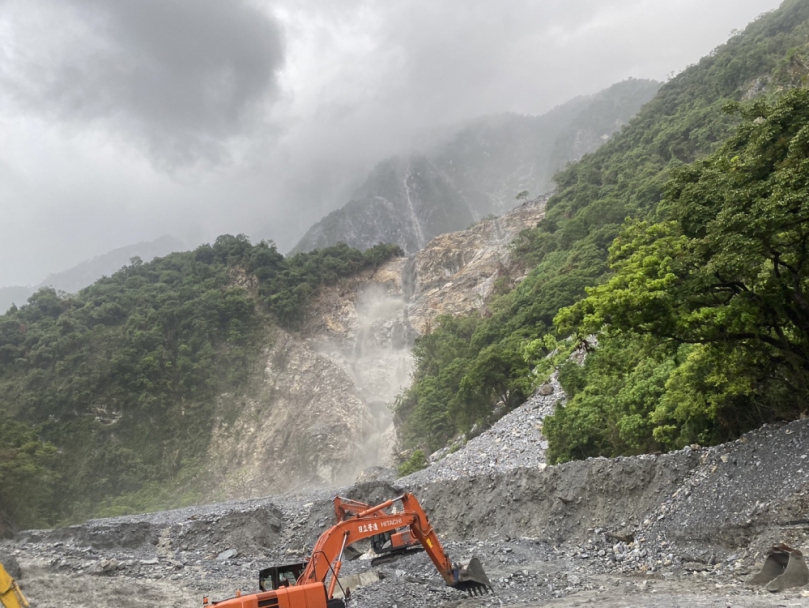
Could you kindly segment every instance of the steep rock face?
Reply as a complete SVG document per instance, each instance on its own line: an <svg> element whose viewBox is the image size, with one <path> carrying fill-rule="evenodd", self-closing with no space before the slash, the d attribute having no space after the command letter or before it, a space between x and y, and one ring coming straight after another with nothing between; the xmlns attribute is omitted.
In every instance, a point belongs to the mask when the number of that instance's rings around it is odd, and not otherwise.
<svg viewBox="0 0 809 608"><path fill-rule="evenodd" d="M373 428L365 443L366 466L391 464L392 447L395 441L390 404L398 393L409 384L412 367L411 347L417 334L409 322L408 303L402 288L402 276L407 259L399 258L387 263L380 269L346 285L329 289L321 293L312 307L309 322L304 333L311 348L326 357L348 375L373 416Z"/></svg>
<svg viewBox="0 0 809 608"><path fill-rule="evenodd" d="M514 207L516 193L526 190L535 195L553 189L552 176L567 164L596 149L632 118L644 103L652 98L659 87L658 82L630 79L591 96L579 97L540 116L501 114L476 119L458 128L446 139L422 154L405 159L393 158L380 163L348 204L330 214L311 228L293 251L307 251L343 242L362 250L381 242L397 243L409 254L416 253L435 235L466 228L471 222L492 214L504 214Z"/></svg>
<svg viewBox="0 0 809 608"><path fill-rule="evenodd" d="M316 312L307 327L307 339L312 348L326 355L349 373L360 393L369 402L389 402L409 378L409 350L416 335L408 320L408 303L403 296L400 277L405 260L399 258L341 293L336 289L322 293L315 305Z"/></svg>
<svg viewBox="0 0 809 608"><path fill-rule="evenodd" d="M546 198L540 197L522 205L502 217L484 220L466 230L443 234L433 239L413 257L392 259L379 269L342 285L323 290L313 304L305 332L308 341L319 351L340 352L344 360L363 361L353 365L352 376L358 377L364 374L373 375L374 360L391 352L409 349L415 336L425 333L437 316L444 314L461 314L483 309L493 294L498 277L516 283L523 278L521 271L512 264L510 249L511 244L521 231L535 226L544 217ZM373 389L366 394L382 399L392 396L389 390ZM335 348L322 348L327 343Z"/></svg>
<svg viewBox="0 0 809 608"><path fill-rule="evenodd" d="M419 334L426 333L437 316L444 314L456 315L483 309L495 290L498 278L513 283L523 278L520 270L513 267L510 252L510 244L523 230L533 227L544 217L546 199L541 197L522 205L502 217L482 221L467 230L442 235L434 239L416 255L408 270L411 274L405 280L412 283L412 293L408 311L410 322Z"/></svg>
<svg viewBox="0 0 809 608"><path fill-rule="evenodd" d="M228 498L283 492L307 486L333 485L352 481L361 470L370 466L390 464L396 441L390 405L397 394L410 383L412 367L411 347L417 335L427 332L439 314L460 314L485 308L499 278L515 283L523 277L511 262L509 245L522 230L534 226L544 216L545 198L527 202L501 218L485 220L464 231L436 236L415 256L392 259L379 268L320 291L310 307L305 325L300 333L278 332L266 353L261 380L246 396L222 395L208 456L216 483Z"/></svg>
<svg viewBox="0 0 809 608"><path fill-rule="evenodd" d="M327 358L317 353L304 341L281 331L268 351L261 384L247 396L221 395L209 452L211 467L219 487L230 497L282 492L307 486L333 485L352 480L365 465L364 446L373 429L372 416L349 376Z"/></svg>
<svg viewBox="0 0 809 608"><path fill-rule="evenodd" d="M346 206L332 213L310 229L295 250L308 251L329 246L341 241L355 248L365 249L378 243L397 243L410 255L422 248L434 236L472 222L474 218L467 204L440 171L423 156L415 155L408 158L394 158L380 163Z"/></svg>

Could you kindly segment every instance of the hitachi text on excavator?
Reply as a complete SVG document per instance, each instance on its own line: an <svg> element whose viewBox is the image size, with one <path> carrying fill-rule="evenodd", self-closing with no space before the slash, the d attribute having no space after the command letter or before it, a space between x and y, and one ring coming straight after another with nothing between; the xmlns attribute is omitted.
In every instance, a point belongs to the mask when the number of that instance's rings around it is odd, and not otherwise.
<svg viewBox="0 0 809 608"><path fill-rule="evenodd" d="M424 551L424 549L417 539L411 532L408 526L398 529L385 531L371 537L371 547L376 555L371 561L371 565L374 566L392 561L406 554ZM352 499L338 496L333 499L336 521L344 521L370 509L371 505ZM387 516L385 511L375 513L381 517Z"/></svg>
<svg viewBox="0 0 809 608"><path fill-rule="evenodd" d="M337 500L335 506L338 522L322 534L315 545L310 558L305 562L263 569L259 574L259 593L237 596L226 600L210 602L205 598L202 605L220 608L345 608L345 602L350 596L350 590L342 589L345 600L334 596L339 580L339 575L346 547L364 539L407 528L424 549L448 586L475 595L491 592L492 586L477 557L454 565L444 550L422 507L412 494L405 493L396 498L352 514L351 509L340 513ZM402 509L394 513L387 511L397 503ZM367 506L361 502L353 505Z"/></svg>

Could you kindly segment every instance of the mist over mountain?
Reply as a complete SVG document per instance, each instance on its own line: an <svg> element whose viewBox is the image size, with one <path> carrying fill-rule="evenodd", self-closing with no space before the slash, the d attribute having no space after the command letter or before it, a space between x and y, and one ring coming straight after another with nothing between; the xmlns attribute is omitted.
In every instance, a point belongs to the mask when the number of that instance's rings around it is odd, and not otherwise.
<svg viewBox="0 0 809 608"><path fill-rule="evenodd" d="M138 243L115 249L105 254L99 255L64 271L49 274L42 282L34 286L12 286L0 287L0 311L5 312L13 305L22 306L32 294L42 287L51 287L59 291L74 293L90 285L102 277L110 275L129 263L131 259L137 257L146 262L172 252L185 250L185 246L181 241L171 235L164 235L152 241Z"/></svg>
<svg viewBox="0 0 809 608"><path fill-rule="evenodd" d="M526 116L510 113L482 117L465 125L427 152L391 158L379 163L345 206L331 213L311 228L292 251L309 251L342 242L363 250L381 242L398 244L409 254L415 253L433 237L448 231L459 230L490 214L502 214L515 206L515 195L525 190L534 195L551 191L553 175L567 164L595 150L633 117L643 104L654 96L660 85L656 81L629 79L591 96L578 97L541 116Z"/></svg>
<svg viewBox="0 0 809 608"><path fill-rule="evenodd" d="M436 235L469 225L475 217L466 200L447 177L425 156L413 155L409 157L397 157L384 161L377 166L350 202L310 228L293 252L315 250L343 241L354 248L365 249L377 243L396 243L408 253L417 251Z"/></svg>
<svg viewBox="0 0 809 608"><path fill-rule="evenodd" d="M273 240L282 252L292 249L312 224L346 203L377 162L407 151L427 152L422 135L502 112L539 116L579 95L589 95L630 77L664 80L700 58L762 12L776 8L780 0L584 0L580 2L474 1L459 12L457 2L410 0L401 3L327 2L320 0L234 0L225 6L215 0L147 0L131 3L96 0L2 0L0 10L4 44L0 54L0 106L4 144L0 158L0 285L35 285L54 269L53 258L66 268L115 248L171 233L187 243L212 242L223 233Z"/></svg>
<svg viewBox="0 0 809 608"><path fill-rule="evenodd" d="M428 38L417 44L419 62L396 71L383 62L366 67L401 87L375 89L357 72L353 81L337 70L328 83L351 81L348 94L314 80L309 92L320 102L301 112L281 107L276 118L308 125L304 144L294 132L277 147L237 138L254 123L225 123L237 164L251 179L226 181L209 165L166 177L170 190L150 184L151 168L132 165L99 144L105 159L121 160L130 188L103 186L104 167L65 160L66 171L115 211L176 222L186 242L201 242L191 224L205 221L219 236L193 250L171 254L126 246L48 278L28 302L0 315L0 529L43 525L347 482L369 464L425 465L425 456L452 450L539 391L553 373L568 402L540 420L549 461L672 450L731 439L758 425L801 417L809 400L809 296L806 187L809 182L809 0L788 0L662 86L652 80L626 80L590 97L577 97L540 116L559 101L637 73L661 77L664 70L592 75L618 44L646 37L660 50L666 42L637 26L637 36L592 42L598 23L627 23L627 12L599 9L591 20L572 15L568 27L517 16L534 35L508 55L478 37L479 56L463 48L441 61ZM46 228L70 234L74 223L97 238L109 226L132 226L75 191L70 198L57 172L28 172L55 190ZM65 267L93 254L40 247L24 233L28 197L13 195L2 225L7 277L21 277L26 258L63 259ZM313 193L328 192L318 217L339 202L351 201L313 226L294 255L282 256L272 238L278 232L289 247L314 217L304 195L276 205L274 187L293 193L301 174ZM577 87L564 88L546 72L524 70L522 89L499 80L519 53L549 61ZM339 190L313 151L368 176ZM438 124L429 145L408 143L389 133ZM262 110L287 102L281 81L269 80ZM381 114L360 113L349 101L354 87L372 92L366 101ZM392 17L378 41L417 30ZM402 109L443 87L458 91L418 106L411 117ZM436 34L454 51L469 29ZM451 66L481 67L480 56L491 62L475 81ZM338 33L351 42L367 23L350 14L352 28ZM310 65L338 66L343 58L320 52ZM589 71L582 71L560 48L587 55ZM218 132L191 121L197 143ZM258 243L241 233L271 224ZM290 71L302 70L294 47L289 46ZM223 107L253 109L245 96ZM132 33L150 50L146 27ZM155 116L130 103L129 116ZM390 131L379 128L391 115L398 121ZM482 4L479 19L489 21L493 11ZM733 0L734 20L746 0ZM286 155L308 160L272 163ZM5 288L19 299L26 288ZM44 155L29 149L33 165ZM574 508L552 497L555 508ZM231 65L226 55L212 65ZM520 449L506 437L503 448Z"/></svg>

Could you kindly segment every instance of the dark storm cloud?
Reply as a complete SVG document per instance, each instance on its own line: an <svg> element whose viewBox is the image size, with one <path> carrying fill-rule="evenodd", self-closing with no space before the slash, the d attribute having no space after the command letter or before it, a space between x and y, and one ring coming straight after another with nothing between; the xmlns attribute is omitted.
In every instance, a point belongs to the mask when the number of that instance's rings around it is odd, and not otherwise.
<svg viewBox="0 0 809 608"><path fill-rule="evenodd" d="M190 245L227 233L274 239L282 250L289 250L312 223L347 201L373 165L387 156L423 148L454 131L464 120L504 110L537 115L575 96L595 92L629 76L662 79L696 61L758 15L777 6L781 0L291 0L0 0L0 265L0 285L39 283L45 276L112 249L171 233ZM232 160L214 166L202 161Z"/></svg>
<svg viewBox="0 0 809 608"><path fill-rule="evenodd" d="M108 122L107 128L146 147L151 158L159 163L186 164L201 158L219 160L225 153L225 142L246 132L263 110L262 103L278 95L277 74L284 62L280 28L269 16L244 0L63 0L0 3L0 11L11 12L16 21L15 36L6 47L2 65L5 88L25 110L64 122ZM26 26L39 22L55 28Z"/></svg>
<svg viewBox="0 0 809 608"><path fill-rule="evenodd" d="M352 195L323 175L363 175L380 159L412 149L424 149L443 134L454 132L460 122L487 114L507 111L538 115L578 95L594 93L628 77L663 79L674 70L678 72L725 41L733 28L742 28L757 15L778 5L779 0L512 0L399 0L279 0L279 14L289 38L287 83L293 91L282 144L289 153L276 166L286 163L283 173L286 189L260 208L268 226L260 235L273 237L284 250L312 223ZM282 185L277 178L263 193Z"/></svg>

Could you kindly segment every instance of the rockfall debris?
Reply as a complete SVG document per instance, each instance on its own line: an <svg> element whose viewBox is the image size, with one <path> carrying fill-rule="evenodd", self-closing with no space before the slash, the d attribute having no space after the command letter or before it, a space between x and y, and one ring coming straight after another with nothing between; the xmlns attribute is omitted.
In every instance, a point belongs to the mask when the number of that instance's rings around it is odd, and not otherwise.
<svg viewBox="0 0 809 608"><path fill-rule="evenodd" d="M764 587L747 585L775 542L806 550L809 545L809 420L766 426L731 443L709 448L694 446L674 453L609 459L597 458L550 467L545 463L540 421L559 394L552 384L522 407L508 414L487 431L419 473L397 480L380 469L353 486L195 507L166 512L93 521L62 529L25 531L0 547L21 564L23 589L38 607L86 606L91 596L95 606L191 606L205 594L214 599L257 589L257 570L273 563L287 563L303 559L323 530L333 522L331 496L338 493L373 503L390 498L405 488L417 494L454 559L479 556L495 586L495 595L469 599L444 585L424 553L409 555L393 563L372 568L368 554L345 565L343 573L367 584L352 592L355 608L387 608L394 606L578 606L589 602L602 606L771 606L775 596ZM809 606L809 587L785 588L776 595L780 606Z"/></svg>

